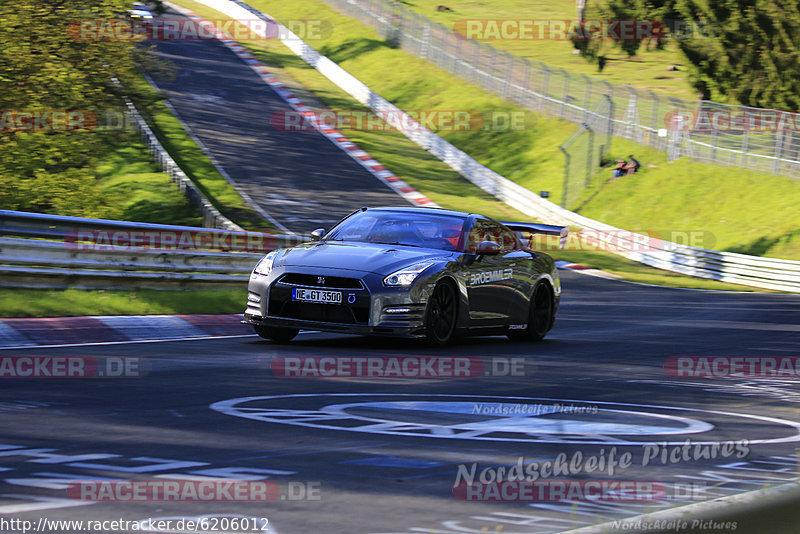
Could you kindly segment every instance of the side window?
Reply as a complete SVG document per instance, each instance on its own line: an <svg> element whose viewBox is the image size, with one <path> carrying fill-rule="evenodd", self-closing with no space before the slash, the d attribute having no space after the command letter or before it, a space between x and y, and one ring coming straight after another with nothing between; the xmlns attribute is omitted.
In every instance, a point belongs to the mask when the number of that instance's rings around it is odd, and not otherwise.
<svg viewBox="0 0 800 534"><path fill-rule="evenodd" d="M489 227L489 221L482 219L477 219L470 230L466 244L465 251L469 253L475 253L478 244L483 241L493 240L491 234Z"/></svg>
<svg viewBox="0 0 800 534"><path fill-rule="evenodd" d="M479 242L486 241L492 241L498 243L503 251L511 251L517 249L517 241L515 235L511 232L491 221L483 219L477 219L469 232L466 252L474 253Z"/></svg>
<svg viewBox="0 0 800 534"><path fill-rule="evenodd" d="M517 247L517 241L515 235L510 231L497 224L492 224L491 227L492 241L497 242L501 247L501 251L514 251Z"/></svg>

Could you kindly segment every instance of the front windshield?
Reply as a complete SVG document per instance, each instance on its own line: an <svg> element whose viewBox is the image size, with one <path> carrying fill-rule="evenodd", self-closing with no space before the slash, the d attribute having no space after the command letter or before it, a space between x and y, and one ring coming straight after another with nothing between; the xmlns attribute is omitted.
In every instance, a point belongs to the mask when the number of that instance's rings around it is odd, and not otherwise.
<svg viewBox="0 0 800 534"><path fill-rule="evenodd" d="M447 215L420 212L367 210L350 216L335 227L325 236L325 240L351 241L423 247L451 251L458 251L466 220L465 218Z"/></svg>

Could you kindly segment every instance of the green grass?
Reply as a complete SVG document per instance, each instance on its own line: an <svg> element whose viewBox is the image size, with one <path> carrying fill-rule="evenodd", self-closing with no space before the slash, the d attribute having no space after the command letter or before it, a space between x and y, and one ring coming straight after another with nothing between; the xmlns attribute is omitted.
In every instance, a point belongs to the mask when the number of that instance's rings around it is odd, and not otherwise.
<svg viewBox="0 0 800 534"><path fill-rule="evenodd" d="M45 317L99 315L194 314L212 314L241 313L246 299L246 288L234 290L168 290L164 291L140 289L133 291L107 291L97 290L91 291L74 289L58 290L36 289L0 289L0 317Z"/></svg>
<svg viewBox="0 0 800 534"><path fill-rule="evenodd" d="M157 172L157 166L144 145L135 132L129 132L118 143L111 153L96 166L96 173L100 189L116 205L116 218L128 221L195 226L202 226L202 218L166 174Z"/></svg>
<svg viewBox="0 0 800 534"><path fill-rule="evenodd" d="M220 212L247 230L274 231L274 227L266 221L254 210L245 204L243 199L235 189L219 172L203 151L186 131L181 123L169 110L162 100L160 93L151 87L143 78L137 90L147 95L147 102L137 101L137 106L158 138L164 148L198 188Z"/></svg>
<svg viewBox="0 0 800 534"><path fill-rule="evenodd" d="M623 177L606 184L580 212L584 215L630 230L648 230L667 237L673 233L692 232L703 239L694 244L702 248L800 260L800 186L789 178L753 173L734 174L734 169L694 163L686 158L667 164L653 156L660 168L644 170L636 175Z"/></svg>
<svg viewBox="0 0 800 534"><path fill-rule="evenodd" d="M578 55L573 53L574 47L570 41L545 39L527 40L486 40L482 42L511 53L576 73L585 74L618 84L629 84L638 88L649 89L671 96L696 100L697 94L688 81L687 70L687 60L674 41L669 41L663 50L649 49L643 45L632 59L616 47L607 46L609 61L602 72L598 72L596 65L589 63ZM516 20L525 19L540 21L573 21L576 16L575 2L546 0L493 0L482 2L467 0L403 0L402 5L453 30L457 22L470 19ZM597 2L590 0L587 4L587 19L598 18L592 11ZM445 5L453 12L437 12L438 5ZM678 67L678 71L667 70L673 65Z"/></svg>

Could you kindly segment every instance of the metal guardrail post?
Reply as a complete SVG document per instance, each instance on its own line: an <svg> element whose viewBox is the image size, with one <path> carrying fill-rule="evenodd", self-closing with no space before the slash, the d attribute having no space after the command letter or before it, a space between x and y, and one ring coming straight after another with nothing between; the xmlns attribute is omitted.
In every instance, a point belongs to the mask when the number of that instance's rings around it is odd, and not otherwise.
<svg viewBox="0 0 800 534"><path fill-rule="evenodd" d="M591 178L594 172L595 167L594 162L594 147L595 135L593 129L584 123L584 127L589 133L589 140L586 172L585 183L586 188L590 187L591 183Z"/></svg>
<svg viewBox="0 0 800 534"><path fill-rule="evenodd" d="M565 157L564 178L562 188L562 198L560 203L561 207L566 209L567 198L568 194L568 187L570 175L571 156L564 146L559 145L559 149L563 153Z"/></svg>

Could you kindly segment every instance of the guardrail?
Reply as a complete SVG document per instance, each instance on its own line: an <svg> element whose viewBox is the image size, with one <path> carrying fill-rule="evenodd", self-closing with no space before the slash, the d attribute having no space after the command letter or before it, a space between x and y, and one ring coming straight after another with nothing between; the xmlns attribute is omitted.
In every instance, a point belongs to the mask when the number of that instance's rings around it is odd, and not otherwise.
<svg viewBox="0 0 800 534"><path fill-rule="evenodd" d="M642 250L640 244L649 240L648 236L628 232L572 212L542 198L481 164L433 132L425 128L330 59L321 54L284 26L280 25L281 41L297 55L358 101L376 111L389 118L388 123L396 127L407 125L398 129L413 141L447 164L471 182L521 212L552 224L567 224L591 231L591 237L598 245L633 260L654 267L692 276L780 291L800 292L800 262L708 250L666 242ZM265 36L265 30L250 22L254 16L266 20L274 19L238 0L198 0L203 3L249 26L251 31Z"/></svg>
<svg viewBox="0 0 800 534"><path fill-rule="evenodd" d="M186 287L206 289L244 287L252 269L265 252L278 248L296 245L306 240L302 237L172 225L162 225L60 216L0 210L0 287L27 288L130 289L136 288L171 289Z"/></svg>

